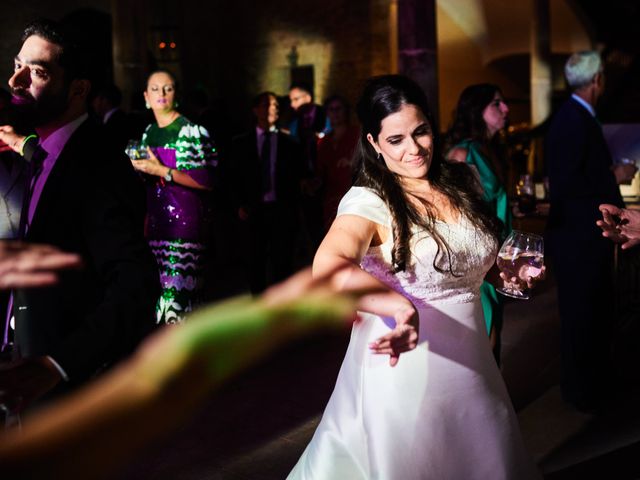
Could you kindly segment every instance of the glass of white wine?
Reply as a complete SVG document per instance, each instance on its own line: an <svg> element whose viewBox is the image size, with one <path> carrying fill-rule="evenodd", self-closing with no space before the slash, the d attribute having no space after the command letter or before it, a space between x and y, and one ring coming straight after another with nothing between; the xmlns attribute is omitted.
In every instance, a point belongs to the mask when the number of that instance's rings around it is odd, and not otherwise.
<svg viewBox="0 0 640 480"><path fill-rule="evenodd" d="M134 139L130 139L125 149L125 153L128 155L131 160L139 160L149 158L145 147L141 141Z"/></svg>
<svg viewBox="0 0 640 480"><path fill-rule="evenodd" d="M543 274L544 258L544 244L542 236L530 233L513 230L505 241L499 251L496 263L500 271L504 273L510 281L513 276L525 282L530 278L535 279ZM506 286L497 289L498 292L506 296L519 299L529 299L530 295L528 289L520 289L515 286Z"/></svg>

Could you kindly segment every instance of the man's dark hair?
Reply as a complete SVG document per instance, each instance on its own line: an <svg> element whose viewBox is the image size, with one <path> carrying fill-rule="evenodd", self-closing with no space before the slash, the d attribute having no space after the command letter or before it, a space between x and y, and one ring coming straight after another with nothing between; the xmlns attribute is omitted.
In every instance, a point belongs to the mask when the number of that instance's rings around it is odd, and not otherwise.
<svg viewBox="0 0 640 480"><path fill-rule="evenodd" d="M61 51L57 59L58 64L64 69L66 82L76 79L85 79L92 80L92 70L90 60L93 57L80 39L78 34L72 27L47 19L39 19L27 25L23 33L22 42L32 36L37 36L60 47Z"/></svg>
<svg viewBox="0 0 640 480"><path fill-rule="evenodd" d="M313 89L310 84L309 84L305 82L294 82L289 86L289 91L293 90L294 89L298 89L307 92L312 98L313 99L314 98L314 94Z"/></svg>
<svg viewBox="0 0 640 480"><path fill-rule="evenodd" d="M252 108L255 108L259 106L265 98L272 96L276 98L277 100L277 96L274 92L268 91L263 91L257 95L253 98L251 104Z"/></svg>

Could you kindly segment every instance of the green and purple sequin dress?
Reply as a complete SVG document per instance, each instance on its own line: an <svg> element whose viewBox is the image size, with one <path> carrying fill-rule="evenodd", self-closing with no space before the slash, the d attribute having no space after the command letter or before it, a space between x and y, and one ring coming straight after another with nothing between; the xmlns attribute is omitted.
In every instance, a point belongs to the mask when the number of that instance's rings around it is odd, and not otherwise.
<svg viewBox="0 0 640 480"><path fill-rule="evenodd" d="M146 231L147 237L159 267L162 292L156 307L156 319L158 323L180 323L197 302L198 293L201 287L205 246L206 224L209 218L206 192L154 177L147 185L147 205L148 209ZM161 163L168 167L187 174L201 185L210 187L212 183L212 172L217 162L215 149L205 129L180 116L168 126L161 128L156 123L148 125L142 138L143 145L150 147Z"/></svg>

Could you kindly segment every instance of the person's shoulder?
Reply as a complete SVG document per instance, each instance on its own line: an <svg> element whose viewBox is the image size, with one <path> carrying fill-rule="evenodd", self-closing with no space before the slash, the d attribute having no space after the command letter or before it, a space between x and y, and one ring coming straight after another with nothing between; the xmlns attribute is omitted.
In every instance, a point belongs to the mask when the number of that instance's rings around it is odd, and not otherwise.
<svg viewBox="0 0 640 480"><path fill-rule="evenodd" d="M63 151L68 150L78 151L82 152L88 147L91 151L96 150L96 154L100 156L110 145L105 132L104 126L88 119L79 125L71 135L65 144Z"/></svg>
<svg viewBox="0 0 640 480"><path fill-rule="evenodd" d="M288 155L299 156L302 152L302 147L300 143L294 138L290 135L280 131L278 131L278 151Z"/></svg>
<svg viewBox="0 0 640 480"><path fill-rule="evenodd" d="M553 138L557 135L565 135L570 132L578 132L584 129L584 126L590 119L591 114L581 105L573 99L569 97L553 115L548 129L547 136Z"/></svg>
<svg viewBox="0 0 640 480"><path fill-rule="evenodd" d="M246 143L250 141L252 138L255 139L255 130L251 131L251 130L234 135L232 138L232 144L237 145L241 145Z"/></svg>
<svg viewBox="0 0 640 480"><path fill-rule="evenodd" d="M193 122L183 115L182 115L175 120L179 131L178 135L179 137L196 141L201 139L204 137L209 138L210 136L208 131L204 127Z"/></svg>
<svg viewBox="0 0 640 480"><path fill-rule="evenodd" d="M295 146L299 145L299 140L294 137L290 134L283 131L279 129L277 134L278 138L278 141L283 143L284 144L296 147Z"/></svg>
<svg viewBox="0 0 640 480"><path fill-rule="evenodd" d="M574 99L570 97L563 103L554 117L554 121L557 122L568 117L579 118L586 118L591 115L584 106L580 104Z"/></svg>
<svg viewBox="0 0 640 480"><path fill-rule="evenodd" d="M391 223L391 217L388 207L382 198L371 188L358 186L352 186L343 197L338 207L337 215L353 215L360 216L382 225L389 226Z"/></svg>
<svg viewBox="0 0 640 480"><path fill-rule="evenodd" d="M467 161L467 157L470 149L466 146L458 145L452 148L448 151L446 155L446 159L453 162L463 163Z"/></svg>

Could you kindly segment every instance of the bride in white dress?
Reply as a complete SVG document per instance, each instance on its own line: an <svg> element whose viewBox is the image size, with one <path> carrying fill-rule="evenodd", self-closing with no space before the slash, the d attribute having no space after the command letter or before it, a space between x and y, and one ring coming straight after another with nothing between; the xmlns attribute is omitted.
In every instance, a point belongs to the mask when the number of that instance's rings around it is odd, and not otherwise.
<svg viewBox="0 0 640 480"><path fill-rule="evenodd" d="M426 97L416 84L402 76L384 76L370 80L357 107L363 131L357 153L362 164L357 184L342 199L338 215L316 255L313 268L319 274L341 269L334 279L336 289L379 287L378 293L364 296L359 304L360 320L354 324L351 340L332 395L313 438L288 478L292 480L410 480L531 479L540 477L524 447L514 411L491 351L480 304L479 287L497 257L499 224L482 201L467 165L443 163L435 147ZM525 280L511 279L521 285Z"/></svg>

